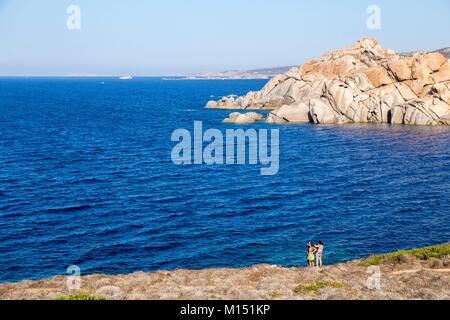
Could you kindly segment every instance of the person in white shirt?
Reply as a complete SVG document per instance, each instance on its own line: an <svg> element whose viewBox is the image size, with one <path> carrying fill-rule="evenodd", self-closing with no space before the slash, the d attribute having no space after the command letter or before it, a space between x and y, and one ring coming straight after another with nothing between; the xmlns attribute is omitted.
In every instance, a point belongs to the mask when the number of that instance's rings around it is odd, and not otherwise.
<svg viewBox="0 0 450 320"><path fill-rule="evenodd" d="M323 258L323 252L324 246L322 241L319 241L317 245L315 246L316 250L316 263L317 267L322 268L323 266L323 261L322 256Z"/></svg>

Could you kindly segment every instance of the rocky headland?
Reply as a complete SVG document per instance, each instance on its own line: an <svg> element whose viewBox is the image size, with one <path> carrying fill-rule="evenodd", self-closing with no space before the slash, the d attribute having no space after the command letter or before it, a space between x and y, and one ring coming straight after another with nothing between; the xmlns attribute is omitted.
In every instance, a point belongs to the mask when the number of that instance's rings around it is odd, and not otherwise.
<svg viewBox="0 0 450 320"><path fill-rule="evenodd" d="M268 123L300 123L333 124L356 123L380 123L422 125L450 125L450 60L439 52L417 52L411 55L397 54L392 50L382 48L375 39L364 38L349 47L327 53L322 56L274 77L259 92L250 92L243 97L227 96L217 101L209 101L205 107L212 108L250 110L272 110L264 120ZM252 113L249 123L259 121ZM227 120L244 118L235 114Z"/></svg>
<svg viewBox="0 0 450 320"><path fill-rule="evenodd" d="M384 300L389 299L450 299L450 244L442 245L372 256L365 259L352 261L324 267L323 270L302 268L286 268L270 265L257 265L249 268L163 271L150 273L140 272L127 275L88 275L81 278L79 291L68 290L76 281L72 277L58 276L49 279L0 284L0 299L21 299L44 300L50 299L83 300L101 299L124 300L155 299L170 300L176 299L191 300L223 299L230 300L267 299L300 300L308 299L337 299L341 300L354 299Z"/></svg>

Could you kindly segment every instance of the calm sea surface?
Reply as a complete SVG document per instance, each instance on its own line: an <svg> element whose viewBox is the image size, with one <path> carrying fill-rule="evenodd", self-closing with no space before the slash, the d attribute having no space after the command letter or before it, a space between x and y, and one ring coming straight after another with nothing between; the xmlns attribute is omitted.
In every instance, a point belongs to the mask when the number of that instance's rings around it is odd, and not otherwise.
<svg viewBox="0 0 450 320"><path fill-rule="evenodd" d="M280 170L278 176L261 177L259 166L175 166L171 161L171 132L179 127L193 130L194 120L202 120L204 127L224 130L233 126L221 123L229 112L221 110L206 110L202 107L208 100L232 93L239 94L262 88L264 81L167 81L149 78L121 81L114 79L4 79L0 80L0 282L64 274L68 265L78 264L84 273L123 273L180 268L237 267L266 263L288 266L304 265L305 242L323 240L325 244L325 263L332 263L397 249L440 243L450 240L450 128L440 128L376 125L354 125L332 126L301 125L271 126L256 123L252 128L280 128Z"/></svg>

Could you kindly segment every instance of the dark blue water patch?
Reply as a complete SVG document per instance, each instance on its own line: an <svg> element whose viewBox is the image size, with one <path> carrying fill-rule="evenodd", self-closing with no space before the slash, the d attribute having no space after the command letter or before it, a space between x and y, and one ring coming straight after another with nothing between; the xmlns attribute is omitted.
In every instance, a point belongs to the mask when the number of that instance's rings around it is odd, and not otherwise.
<svg viewBox="0 0 450 320"><path fill-rule="evenodd" d="M325 241L325 262L332 263L361 257L369 254L450 241L450 128L374 125L351 125L335 126L298 125L270 126L260 122L248 128L280 129L280 170L278 176L262 177L258 166L175 166L170 160L172 131L181 127L193 131L194 120L203 121L204 128L231 129L235 126L221 123L230 111L204 109L205 102L232 93L239 95L262 87L265 81L165 81L154 78L138 78L132 81L121 81L114 79L2 79L0 86L0 281L16 281L27 278L41 278L64 273L68 265L79 264L83 273L123 273L181 268L238 267L267 263L289 266L304 265L304 251L306 240Z"/></svg>

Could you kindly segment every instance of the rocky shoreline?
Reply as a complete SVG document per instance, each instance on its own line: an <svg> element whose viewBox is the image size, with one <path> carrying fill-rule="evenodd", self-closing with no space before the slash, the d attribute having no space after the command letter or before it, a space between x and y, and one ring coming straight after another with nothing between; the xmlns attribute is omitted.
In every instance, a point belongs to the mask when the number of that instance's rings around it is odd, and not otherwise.
<svg viewBox="0 0 450 320"><path fill-rule="evenodd" d="M375 39L364 38L349 47L327 53L319 58L308 62L283 74L273 77L260 92L250 92L243 97L227 96L217 101L209 101L205 107L235 110L272 110L264 120L268 123L305 123L328 124L361 123L379 123L421 125L450 125L450 60L438 52L427 53L418 52L411 56L400 55L389 49L383 49ZM253 117L244 123L254 123L258 117Z"/></svg>
<svg viewBox="0 0 450 320"><path fill-rule="evenodd" d="M224 299L228 300L269 299L297 300L312 299L366 300L415 299L450 300L450 244L443 245L398 252L385 255L372 256L366 259L352 261L324 267L323 270L302 268L287 268L269 265L257 265L249 268L163 271L149 273L139 272L127 275L89 275L81 277L80 288L83 297L95 297L100 299L123 300L167 300L180 299L187 300ZM11 299L44 300L62 297L75 293L67 288L75 282L71 277L57 276L49 279L0 284L0 299L5 300Z"/></svg>

